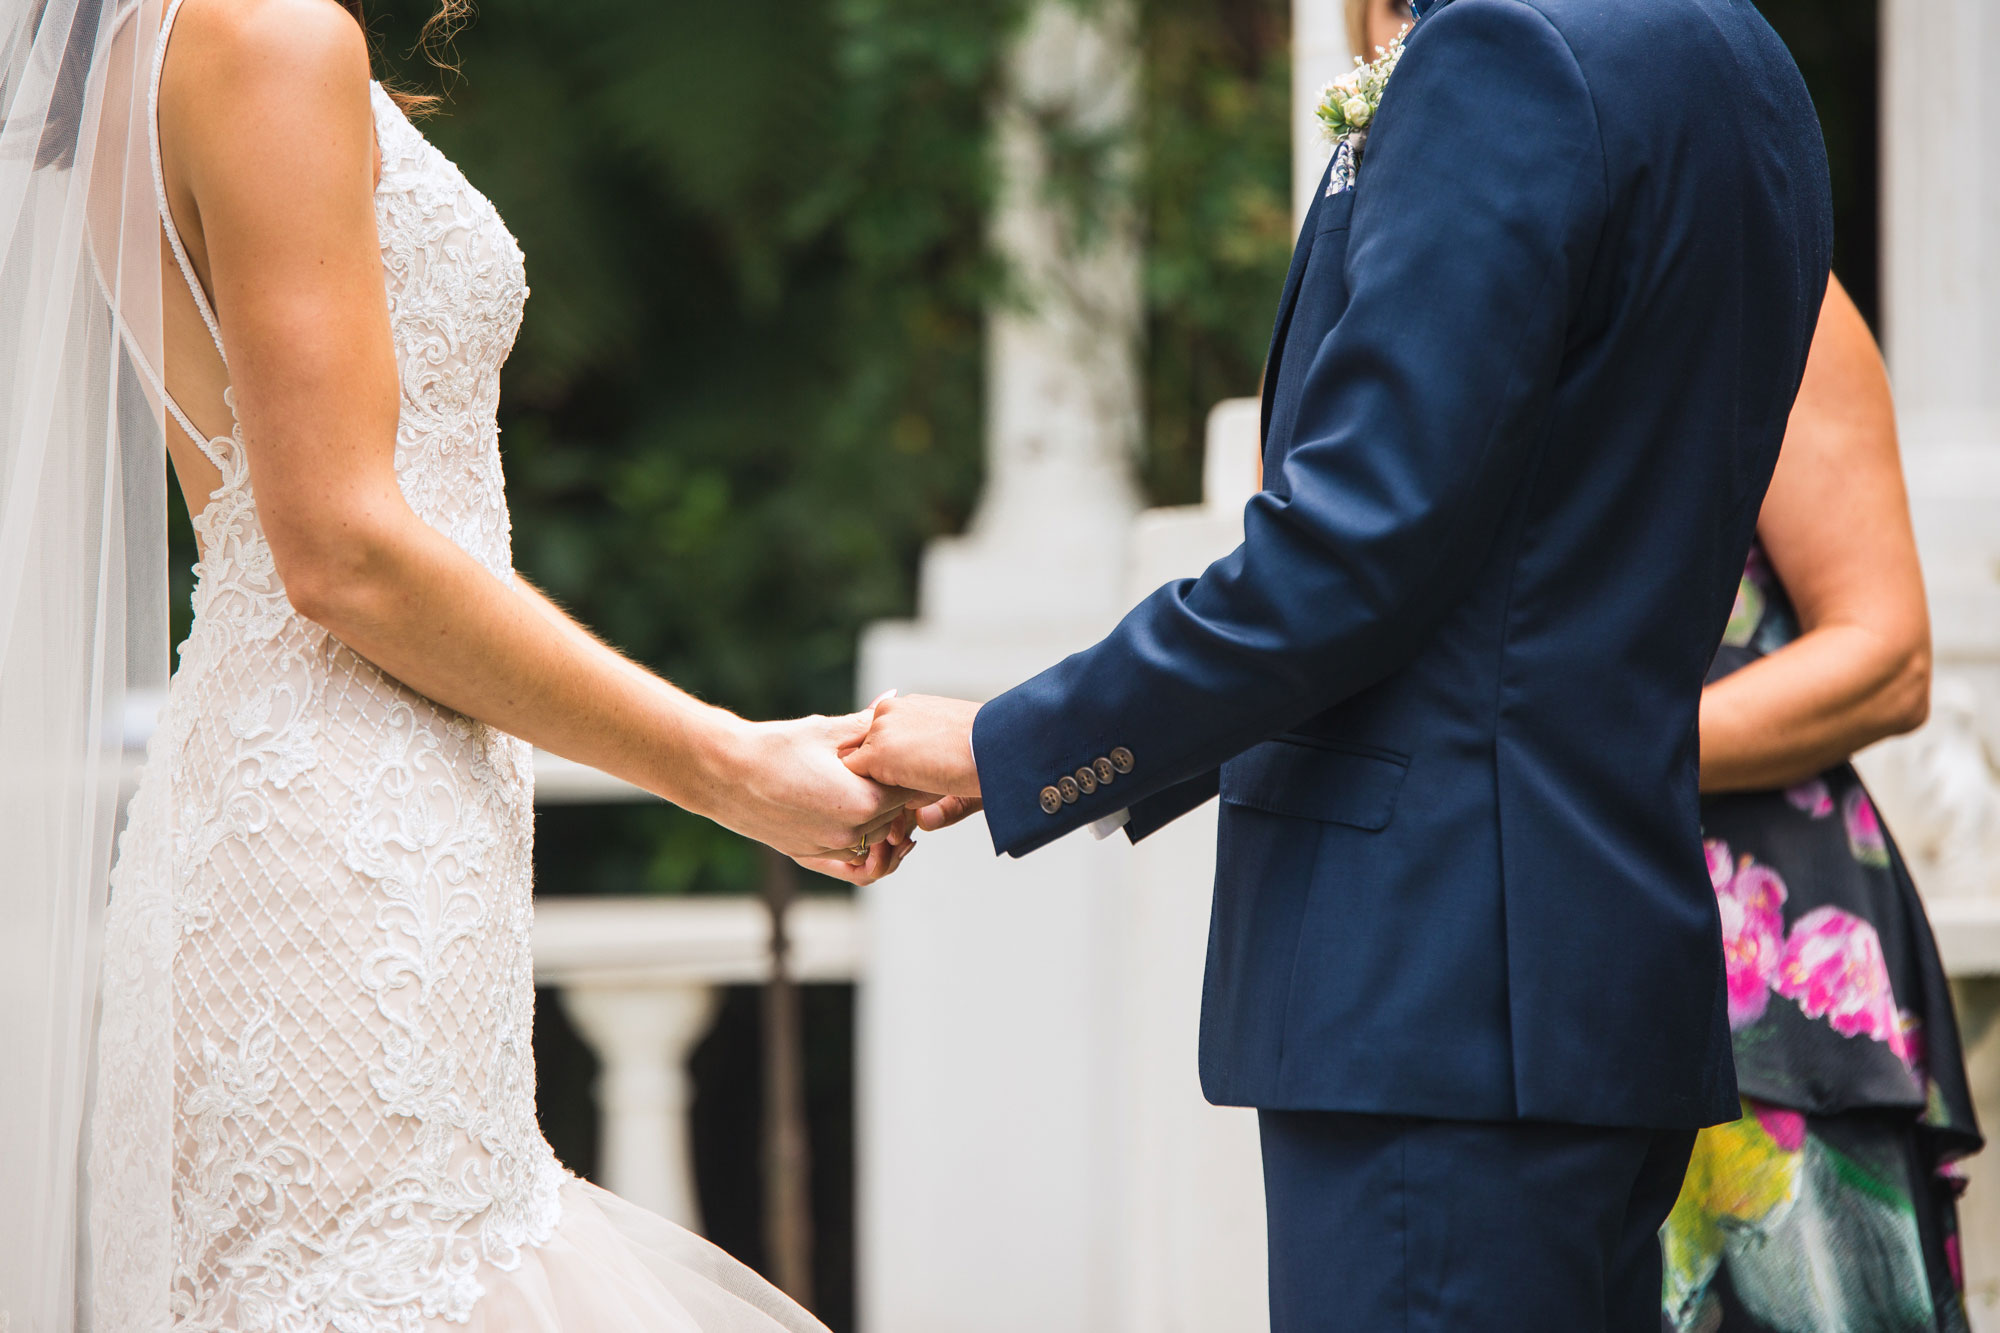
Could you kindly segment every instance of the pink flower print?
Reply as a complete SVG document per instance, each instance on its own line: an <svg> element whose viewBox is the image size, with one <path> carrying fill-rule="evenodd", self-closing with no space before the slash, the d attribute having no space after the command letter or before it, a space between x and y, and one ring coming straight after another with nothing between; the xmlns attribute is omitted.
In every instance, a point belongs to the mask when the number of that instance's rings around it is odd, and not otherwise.
<svg viewBox="0 0 2000 1333"><path fill-rule="evenodd" d="M1831 815L1835 807L1830 790L1824 779L1815 778L1786 789L1785 795L1791 805L1816 819Z"/></svg>
<svg viewBox="0 0 2000 1333"><path fill-rule="evenodd" d="M1865 790L1857 786L1848 793L1843 803L1842 813L1851 852L1857 861L1873 867L1886 867L1889 863L1885 836L1877 813Z"/></svg>
<svg viewBox="0 0 2000 1333"><path fill-rule="evenodd" d="M1736 872L1717 887L1718 907L1722 925L1729 1019L1733 1031L1756 1023L1765 1012L1775 971L1780 961L1783 938L1782 906L1788 894L1782 880L1775 872L1746 856ZM1723 843L1712 842L1709 856L1712 879L1727 871L1727 849Z"/></svg>
<svg viewBox="0 0 2000 1333"><path fill-rule="evenodd" d="M1796 1152L1802 1147L1806 1133L1805 1116L1801 1113L1745 1099L1763 1130L1784 1152Z"/></svg>
<svg viewBox="0 0 2000 1333"><path fill-rule="evenodd" d="M1794 925L1778 966L1775 987L1780 994L1796 1001L1807 1018L1827 1017L1835 1031L1845 1036L1865 1035L1885 1043L1900 1059L1908 1060L1902 1020L1892 992L1879 937L1871 924L1841 909L1828 906L1809 912Z"/></svg>
<svg viewBox="0 0 2000 1333"><path fill-rule="evenodd" d="M1899 1026L1905 1062L1909 1066L1916 1081L1921 1086L1928 1086L1927 1041L1921 1020L1913 1013L1904 1010L1899 1016Z"/></svg>
<svg viewBox="0 0 2000 1333"><path fill-rule="evenodd" d="M1734 867L1727 842L1717 839L1704 839L1704 849L1713 890L1720 893L1734 876Z"/></svg>

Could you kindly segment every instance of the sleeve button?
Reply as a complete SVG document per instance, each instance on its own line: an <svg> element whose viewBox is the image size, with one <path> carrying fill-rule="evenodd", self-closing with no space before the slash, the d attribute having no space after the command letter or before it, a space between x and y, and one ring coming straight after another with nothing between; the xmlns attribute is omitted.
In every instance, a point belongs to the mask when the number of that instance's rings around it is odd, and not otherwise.
<svg viewBox="0 0 2000 1333"><path fill-rule="evenodd" d="M1104 757L1100 757L1094 761L1092 768L1100 785L1108 785L1114 781L1117 775L1117 771L1110 760Z"/></svg>
<svg viewBox="0 0 2000 1333"><path fill-rule="evenodd" d="M1046 814L1054 815L1062 808L1063 802L1062 796L1055 786L1048 786L1041 790L1039 797L1041 807Z"/></svg>
<svg viewBox="0 0 2000 1333"><path fill-rule="evenodd" d="M1111 764L1119 774L1128 774L1132 772L1135 765L1135 760L1132 751L1125 747L1121 746L1112 750L1108 756Z"/></svg>
<svg viewBox="0 0 2000 1333"><path fill-rule="evenodd" d="M1095 792L1099 785L1094 769L1088 765L1078 769L1074 776L1076 782L1082 793L1087 795Z"/></svg>
<svg viewBox="0 0 2000 1333"><path fill-rule="evenodd" d="M1066 776L1058 780L1056 788L1062 801L1066 804L1074 804L1079 797L1081 789L1073 778Z"/></svg>

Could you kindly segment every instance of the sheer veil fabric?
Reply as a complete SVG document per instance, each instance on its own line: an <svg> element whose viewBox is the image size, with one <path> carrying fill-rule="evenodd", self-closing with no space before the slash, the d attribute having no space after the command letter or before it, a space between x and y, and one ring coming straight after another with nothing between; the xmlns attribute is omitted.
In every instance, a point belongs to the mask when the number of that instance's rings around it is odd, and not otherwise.
<svg viewBox="0 0 2000 1333"><path fill-rule="evenodd" d="M92 1308L91 1195L85 1184L99 972L128 711L142 714L163 688L167 667L165 471L160 401L146 379L160 362L160 264L147 150L144 92L160 16L156 0L0 0L0 1201L0 1328L9 1333L61 1333L100 1325ZM149 1112L131 1115L124 1164L153 1173L160 1261L165 1257L171 1089L161 1084L120 1090L130 1112L156 1096ZM128 977L128 998L164 1006L164 973ZM154 1009L155 1036L166 1038L168 1014ZM146 1280L139 1254L123 1272Z"/></svg>

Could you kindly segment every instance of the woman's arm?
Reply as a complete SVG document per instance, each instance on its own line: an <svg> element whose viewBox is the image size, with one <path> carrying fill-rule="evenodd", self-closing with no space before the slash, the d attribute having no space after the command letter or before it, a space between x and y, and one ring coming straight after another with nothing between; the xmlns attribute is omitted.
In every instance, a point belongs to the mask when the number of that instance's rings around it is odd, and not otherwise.
<svg viewBox="0 0 2000 1333"><path fill-rule="evenodd" d="M494 576L409 509L397 482L393 458L400 400L372 197L375 156L367 54L361 29L328 0L252 0L238 4L189 4L177 27L161 109L172 200L215 299L264 530L293 606L382 669L428 697L572 759L603 769L797 857L852 846L893 818L910 793L889 792L850 773L836 754L865 721L824 719L756 726L694 699L604 647L545 600Z"/></svg>
<svg viewBox="0 0 2000 1333"><path fill-rule="evenodd" d="M1800 617L1801 637L1705 689L1700 714L1702 790L1769 789L1804 780L1884 737L1912 730L1927 716L1930 667L1929 621L1898 452L1889 386L1874 339L1838 281L1830 285L1775 473L1757 525L1759 536Z"/></svg>

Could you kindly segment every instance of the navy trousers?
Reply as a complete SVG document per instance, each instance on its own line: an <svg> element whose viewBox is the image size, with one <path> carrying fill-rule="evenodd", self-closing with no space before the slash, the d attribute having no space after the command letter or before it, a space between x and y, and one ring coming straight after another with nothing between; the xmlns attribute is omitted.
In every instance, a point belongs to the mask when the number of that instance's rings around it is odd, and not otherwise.
<svg viewBox="0 0 2000 1333"><path fill-rule="evenodd" d="M1305 1111L1259 1111L1268 1214L1271 1333L1657 1333L1661 1326L1661 1261L1657 1234L1679 1192L1693 1144L1694 1132L1601 1128L1530 1122L1482 1123Z"/></svg>

